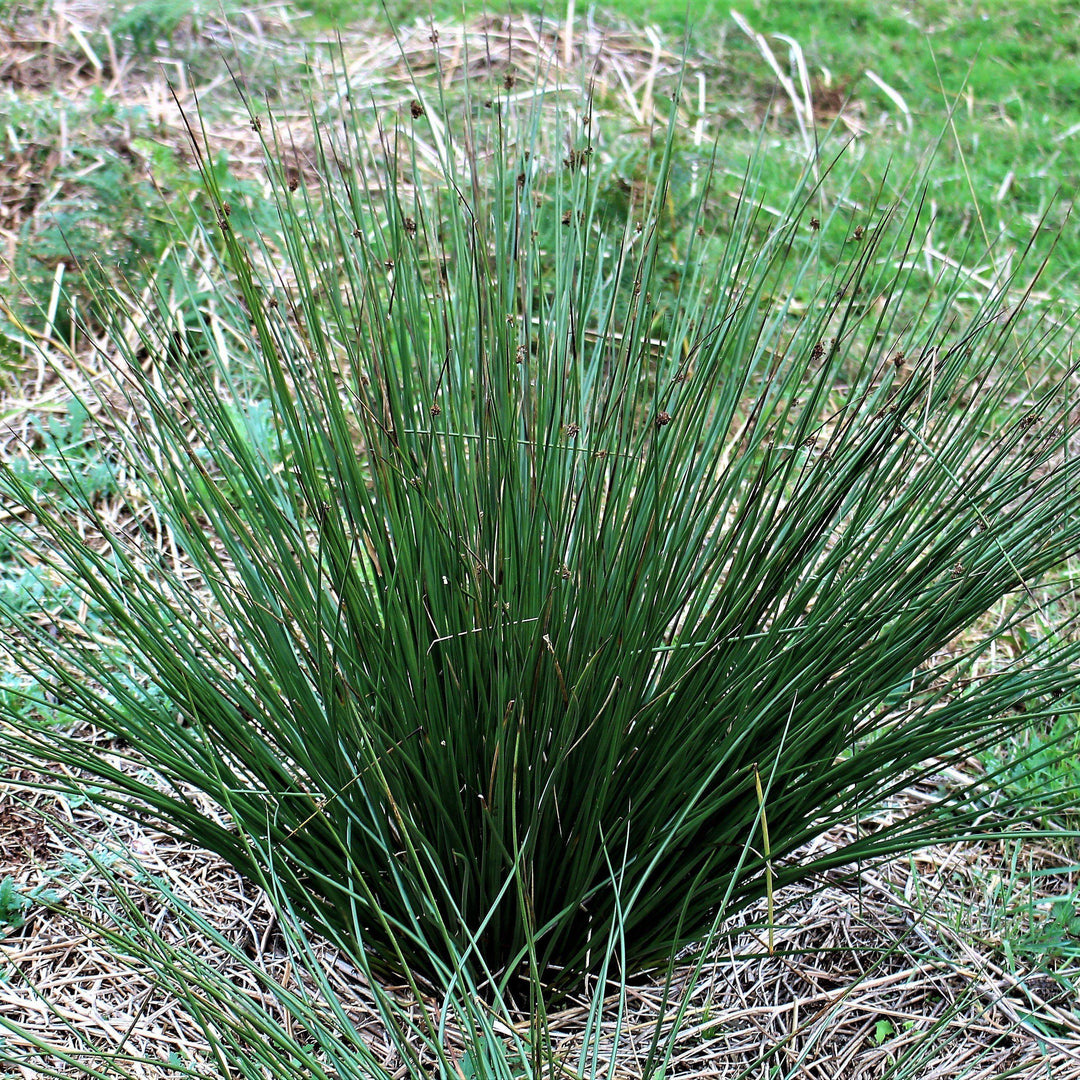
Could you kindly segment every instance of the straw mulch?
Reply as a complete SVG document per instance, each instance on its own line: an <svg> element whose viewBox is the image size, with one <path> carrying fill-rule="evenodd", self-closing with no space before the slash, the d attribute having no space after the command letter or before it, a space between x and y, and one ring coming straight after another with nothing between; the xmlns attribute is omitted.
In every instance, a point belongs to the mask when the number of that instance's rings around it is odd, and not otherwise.
<svg viewBox="0 0 1080 1080"><path fill-rule="evenodd" d="M75 193L115 154L131 162L140 158L139 137L186 152L189 136L179 108L194 116L198 102L209 120L212 152L227 152L234 175L262 176L262 153L243 101L257 112L271 100L276 124L286 131L299 170L310 164L306 89L314 99L336 98L309 84L299 65L301 40L315 70L345 69L356 101L406 105L413 99L408 70L422 81L439 70L446 84L469 78L479 87L486 78L550 81L564 65L587 72L596 97L614 94L633 121L644 124L652 119L656 81L678 72L680 57L652 33L602 31L590 25L544 26L527 18L466 28L400 27L397 40L384 27L342 28L340 57L335 34L294 29L294 14L280 7L262 7L226 25L210 11L195 23L185 19L158 57L132 57L129 42L112 34L106 7L97 0L69 0L44 15L27 10L14 12L10 35L0 37L0 100L53 107L60 124L59 139L44 145L9 128L0 160L0 257L13 264L18 245L33 237L36 226L63 199ZM86 131L71 130L68 115L104 116L109 104L142 111L102 123L100 152L86 164Z"/></svg>
<svg viewBox="0 0 1080 1080"><path fill-rule="evenodd" d="M693 979L694 955L684 957L665 1009L662 980L629 979L616 1059L618 1077L636 1077L658 1021L666 1031L688 987L689 1001L668 1074L674 1077L728 1078L773 1075L840 1080L883 1077L903 1063L901 1075L924 1078L1014 1076L1080 1079L1080 1009L1059 982L1045 973L1004 963L1001 940L1019 935L1001 896L988 893L988 884L1008 884L1013 853L1003 845L961 845L925 850L916 858L778 895L771 957L765 905L741 915ZM137 826L23 787L26 778L14 775L0 786L0 861L24 888L49 887L65 899L68 913L33 906L24 925L7 931L0 948L6 976L0 983L0 1015L54 1046L122 1053L132 1077L165 1078L170 1053L210 1068L206 1039L191 1012L77 915L112 929L131 925L132 917L88 860L86 850L108 860L129 904L164 937L185 945L285 1024L289 1023L240 959L196 933L164 898L163 887L199 913L245 956L293 991L310 983L286 953L265 897L214 857ZM403 1066L387 1037L364 980L348 960L323 946L319 956L341 1003L391 1074ZM553 1042L568 1067L576 1062L587 1008L584 1002L551 1016ZM1076 889L1076 872L1062 869L1040 877L1039 893L1048 900ZM1060 865L1060 856L1033 841L1022 848L1021 869ZM0 1058L17 1059L31 1047L9 1035ZM605 1025L613 1038L619 987L612 985ZM928 793L914 788L895 811L916 809ZM69 1064L46 1058L39 1063L76 1076ZM838 831L816 842L826 847L845 839ZM465 1048L452 1032L447 1047L459 1055Z"/></svg>
<svg viewBox="0 0 1080 1080"><path fill-rule="evenodd" d="M823 882L819 891L783 897L770 956L764 909L746 913L694 982L669 1075L687 1077L785 1076L845 1080L884 1076L904 1062L903 1076L1080 1078L1080 1012L1050 976L1005 963L1002 941L1016 934L1001 898L987 895L988 881L1010 882L1010 854L999 845L931 849L912 862L865 870L854 879ZM11 771L0 778L0 880L10 874L23 890L44 886L67 896L68 915L38 906L0 941L0 1016L55 1046L86 1045L146 1061L128 1066L131 1077L165 1077L169 1055L207 1062L205 1033L178 998L160 993L142 970L75 915L105 924L130 918L79 846L109 857L133 908L274 1010L246 967L190 929L154 887L129 864L128 855L281 982L295 988L300 977L284 952L265 898L216 859L153 832L45 794ZM227 26L211 14L180 26L165 61L131 59L95 0L68 0L44 16L16 10L0 43L0 95L81 103L94 94L143 109L144 134L174 147L186 148L187 136L173 93L190 112L197 97L210 120L214 150L227 149L235 173L261 177L261 149L222 56L237 57L239 83L255 107L275 89L274 112L301 175L313 166L305 109L290 102L287 83L304 88L295 64L298 31L287 8L261 8ZM584 72L594 100L631 127L648 128L681 66L680 53L651 32L601 29L584 16L572 24L494 20L475 27L405 27L396 38L368 27L344 29L342 53L354 94L405 110L415 94L406 72L511 89L563 71ZM103 154L75 169L72 146L78 134L62 127L57 143L10 142L0 157L0 252L10 264L55 203L72 195L108 153L134 154L132 120L112 124ZM694 139L707 141L721 123L758 124L766 103L728 83L722 57L692 57L681 106ZM660 1015L664 986L643 977L629 982L615 1074L634 1078ZM324 949L323 962L341 1000L391 1073L401 1068L362 981L347 960ZM837 115L852 132L865 129L865 109L826 88L812 98L791 94L789 120L801 107L803 123ZM56 407L63 388L32 364L25 383L7 390L6 413ZM553 1039L572 1066L585 1017L584 1005L567 1008L553 1018ZM1039 890L1051 899L1076 889L1075 875L1065 871L1040 876ZM1053 866L1061 858L1033 843L1023 847L1021 865ZM318 65L336 46L328 40L308 43ZM0 1055L18 1056L29 1048L8 1036ZM57 1058L39 1062L61 1076L76 1071ZM676 996L687 986L694 958L686 957Z"/></svg>

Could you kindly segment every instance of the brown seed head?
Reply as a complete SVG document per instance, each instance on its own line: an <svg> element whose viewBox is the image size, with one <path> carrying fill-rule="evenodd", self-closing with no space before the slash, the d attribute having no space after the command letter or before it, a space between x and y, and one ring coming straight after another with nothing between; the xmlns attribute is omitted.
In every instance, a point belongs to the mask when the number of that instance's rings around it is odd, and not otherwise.
<svg viewBox="0 0 1080 1080"><path fill-rule="evenodd" d="M590 146L586 148L571 150L568 157L564 159L564 165L572 171L583 168L594 149Z"/></svg>

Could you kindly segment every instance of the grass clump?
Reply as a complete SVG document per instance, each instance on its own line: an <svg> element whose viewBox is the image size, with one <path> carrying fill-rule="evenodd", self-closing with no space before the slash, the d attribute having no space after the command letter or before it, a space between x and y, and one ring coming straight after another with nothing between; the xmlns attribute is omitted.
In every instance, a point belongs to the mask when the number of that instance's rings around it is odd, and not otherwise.
<svg viewBox="0 0 1080 1080"><path fill-rule="evenodd" d="M60 475L79 512L43 505L16 468L1 474L7 519L30 523L52 552L37 556L83 597L107 629L24 627L10 658L51 685L67 718L90 722L116 740L104 749L23 716L0 735L13 762L58 761L92 779L94 800L213 849L255 880L271 879L307 924L392 970L451 987L462 977L498 996L572 991L611 962L628 972L666 963L729 913L786 884L943 837L996 828L970 790L946 792L923 813L858 833L840 850L808 849L809 841L1042 715L1060 714L1077 682L1073 621L1044 616L1071 586L1059 573L1080 540L1068 330L1024 321L1020 271L980 296L961 272L927 283L912 262L931 224L922 210L865 204L853 222L836 177L815 189L808 169L779 218L766 220L754 199L754 162L737 213L717 232L705 161L687 213L670 214L674 123L656 139L645 182L625 215L604 210L603 141L583 99L575 112L512 87L456 116L437 94L421 94L372 145L353 105L317 135L317 188L301 186L269 117L251 117L263 134L278 235L238 218L220 189L203 132L193 134L213 215L149 291L98 282L94 312L108 328L99 373L128 404L99 406L111 457L130 479L119 526L70 471ZM989 645L1021 624L1037 626L1026 652L988 677L979 665Z"/></svg>

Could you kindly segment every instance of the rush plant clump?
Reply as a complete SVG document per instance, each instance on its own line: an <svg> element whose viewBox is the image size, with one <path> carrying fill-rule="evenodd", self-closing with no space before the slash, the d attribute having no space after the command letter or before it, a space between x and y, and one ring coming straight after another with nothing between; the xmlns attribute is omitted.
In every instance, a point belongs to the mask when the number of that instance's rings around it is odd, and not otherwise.
<svg viewBox="0 0 1080 1080"><path fill-rule="evenodd" d="M353 106L317 132L312 183L300 177L270 116L257 117L279 232L266 236L222 199L205 133L192 131L211 205L202 243L143 290L99 279L94 312L110 328L97 353L96 385L110 387L88 406L124 485L121 506L105 514L73 470L57 469L69 506L42 505L18 469L1 466L6 538L77 591L95 626L21 621L11 659L48 686L68 718L106 733L107 744L24 719L0 731L2 749L16 763L60 762L96 802L188 838L276 888L309 926L368 955L377 969L509 990L573 990L614 959L625 972L663 964L753 899L835 867L1002 825L967 788L944 791L924 810L826 849L807 844L1032 720L1068 708L1080 658L1071 616L1047 616L1072 586L1058 574L1080 541L1075 411L1067 329L1024 322L1020 271L975 298L962 272L928 283L912 260L930 225L921 207L864 205L854 222L842 193L804 178L776 218L754 203L753 162L736 212L720 216L704 160L689 193L672 182L677 133L673 119L622 214L596 194L610 179L587 100L574 114L519 86L456 114L438 95L416 100L372 145ZM1029 649L996 671L981 662L995 641L1019 624L1038 627Z"/></svg>

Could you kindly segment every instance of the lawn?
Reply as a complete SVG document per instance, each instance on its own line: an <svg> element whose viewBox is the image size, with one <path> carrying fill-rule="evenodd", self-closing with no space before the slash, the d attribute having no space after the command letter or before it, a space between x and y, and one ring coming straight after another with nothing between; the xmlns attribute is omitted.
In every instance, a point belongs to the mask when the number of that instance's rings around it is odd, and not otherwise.
<svg viewBox="0 0 1080 1080"><path fill-rule="evenodd" d="M516 9L388 7L389 15L339 0L221 11L187 0L145 0L105 18L100 3L31 0L0 11L0 341L2 462L0 739L10 755L0 789L0 1061L13 1075L488 1076L1080 1076L1076 591L1077 547L1044 557L1076 529L1075 317L1080 246L1069 212L1080 178L1079 24L1069 6L762 3L699 10L684 44L685 7L628 0L619 11ZM507 736L522 672L535 673L529 705L570 764L537 786L538 865L571 896L589 831L595 876L637 882L630 837L653 862L606 924L595 883L569 915L518 875L512 805L549 764L546 746ZM462 179L441 157L446 131L475 142L523 118L530 72L565 66L556 113L536 113L519 166ZM606 779L662 761L656 817L605 816ZM715 706L681 745L648 710L694 712L714 697L759 725L761 746L744 746L732 718ZM486 717L479 812L457 797L472 782L432 761L472 762L461 702ZM530 196L536 264L520 278L500 246L527 215L517 192ZM389 700L385 729L349 743L349 697ZM542 956L516 937L534 915L565 935ZM708 824L645 850L683 803ZM629 474L608 463L659 456L676 435L691 456ZM478 973L469 948L497 969L495 937L529 975ZM595 398L637 340L642 374ZM796 793L835 773L838 796L800 808ZM398 809L417 776L425 823L411 831ZM492 606L505 652L470 646ZM310 120L337 131L342 109L358 118L345 142L317 141ZM914 819L935 822L925 845L887 846ZM717 875L702 836L726 836L733 865ZM370 302L399 312L393 331L358 320ZM563 398L541 392L580 356L584 365ZM411 586L465 574L460 600ZM395 794L367 819L368 773ZM564 555L529 543L547 528L565 530ZM338 892L331 868L339 859L361 867ZM985 684L992 722L963 704ZM409 365L436 341L436 377ZM137 790L164 815L123 813ZM817 645L799 652L784 642L809 625ZM814 703L810 725L796 716L801 681ZM841 529L812 524L834 500ZM503 549L528 552L528 566L497 562ZM714 744L726 748L714 769L695 772ZM602 741L609 714L624 741ZM383 491L386 515L360 493ZM470 224L462 205L491 206Z"/></svg>

